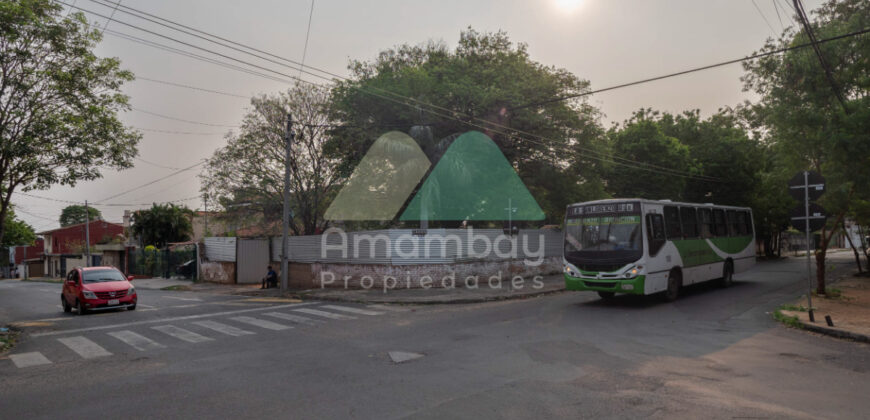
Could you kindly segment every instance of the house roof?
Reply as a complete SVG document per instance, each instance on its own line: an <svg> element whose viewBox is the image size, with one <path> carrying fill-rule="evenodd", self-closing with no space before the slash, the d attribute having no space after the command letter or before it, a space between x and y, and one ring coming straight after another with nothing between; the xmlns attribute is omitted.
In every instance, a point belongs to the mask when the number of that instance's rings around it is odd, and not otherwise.
<svg viewBox="0 0 870 420"><path fill-rule="evenodd" d="M39 232L36 233L39 235L52 234L52 233L84 226L88 222L84 222L75 224L50 230ZM104 223L114 225L123 228L123 224L119 223L110 222L103 220L91 220L90 224L100 223Z"/></svg>

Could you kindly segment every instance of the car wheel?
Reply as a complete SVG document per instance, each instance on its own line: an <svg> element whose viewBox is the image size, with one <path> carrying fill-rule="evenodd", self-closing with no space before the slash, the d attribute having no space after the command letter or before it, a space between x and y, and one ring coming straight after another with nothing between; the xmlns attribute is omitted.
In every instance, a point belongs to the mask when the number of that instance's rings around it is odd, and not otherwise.
<svg viewBox="0 0 870 420"><path fill-rule="evenodd" d="M77 300L77 306L76 306L78 314L81 315L83 315L87 313L87 309L85 308L84 303L79 300L78 302Z"/></svg>
<svg viewBox="0 0 870 420"><path fill-rule="evenodd" d="M723 276L721 280L721 285L724 287L730 287L733 283L733 267L731 262L726 262L724 267Z"/></svg>
<svg viewBox="0 0 870 420"><path fill-rule="evenodd" d="M615 292L598 291L597 293L601 299L608 300L614 298L615 294Z"/></svg>
<svg viewBox="0 0 870 420"><path fill-rule="evenodd" d="M61 295L61 299L63 310L66 313L70 313L72 309L71 305L69 305L69 304L63 295Z"/></svg>
<svg viewBox="0 0 870 420"><path fill-rule="evenodd" d="M663 297L665 301L670 302L674 301L678 298L680 290L682 283L682 277L680 271L672 271L669 276L668 281L668 285L667 289L664 293Z"/></svg>

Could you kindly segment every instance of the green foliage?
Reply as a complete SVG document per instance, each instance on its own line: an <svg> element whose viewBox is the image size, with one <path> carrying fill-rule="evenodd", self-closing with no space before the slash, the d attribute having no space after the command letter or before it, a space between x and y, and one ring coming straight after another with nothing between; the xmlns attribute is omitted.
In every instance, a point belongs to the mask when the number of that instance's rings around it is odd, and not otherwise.
<svg viewBox="0 0 870 420"><path fill-rule="evenodd" d="M793 328L802 329L803 325L797 316L790 316L786 315L781 312L783 310L794 310L784 307L788 305L784 305L773 312L774 319L775 319L785 325Z"/></svg>
<svg viewBox="0 0 870 420"><path fill-rule="evenodd" d="M820 201L831 216L831 228L823 230L817 261L818 290L824 292L825 280L824 259L829 242L845 215L857 201L870 198L870 85L870 36L857 36L818 45L836 80L836 86L831 86L813 49L805 48L772 55L746 62L745 87L760 95L760 101L750 108L757 124L766 130L766 139L776 155L775 165L790 174L807 168L821 173L827 179L827 191ZM818 38L827 38L864 29L870 26L870 4L863 0L827 1L816 12L811 28ZM760 52L806 43L810 40L805 32L787 29L778 40L769 40ZM835 89L846 97L846 106L840 104L835 93Z"/></svg>
<svg viewBox="0 0 870 420"><path fill-rule="evenodd" d="M132 217L131 231L141 239L142 243L151 245L161 248L172 242L181 242L189 240L192 230L191 218L194 212L186 207L178 206L174 204L160 204L154 203L150 209L136 211Z"/></svg>
<svg viewBox="0 0 870 420"><path fill-rule="evenodd" d="M615 124L608 132L608 139L614 156L683 172L694 169L695 165L691 161L689 147L681 143L679 139L665 134L662 129L662 119L657 118L660 114L647 110L640 110L621 126ZM651 199L662 199L683 200L686 185L686 178L668 174L656 169L647 170L623 165L614 165L608 174L608 190L616 197L635 197ZM665 114L669 120L673 119L669 114Z"/></svg>
<svg viewBox="0 0 870 420"><path fill-rule="evenodd" d="M103 168L120 169L131 167L140 135L124 126L116 116L117 112L128 109L127 97L121 93L121 84L134 78L131 73L120 69L119 62L116 58L99 58L92 53L101 38L99 31L90 29L82 13L62 17L63 6L48 0L13 0L0 2L0 68L4 69L0 86L0 175L0 219L4 219L9 209L12 193L17 189L44 189L57 184L74 186L78 181L100 178ZM6 234L0 226L0 240Z"/></svg>
<svg viewBox="0 0 870 420"><path fill-rule="evenodd" d="M341 159L340 171L347 176L376 139L387 131L396 130L411 134L434 165L456 136L472 130L482 131L494 140L548 216L549 223L560 223L567 203L604 197L599 157L604 153L604 145L598 141L602 132L598 122L599 112L579 98L535 107L511 109L522 104L588 91L589 83L562 69L556 69L531 60L526 44L513 44L504 32L482 33L469 29L461 33L458 46L452 51L442 44L404 45L383 51L372 61L352 61L350 65L353 80L339 82L333 90L330 111L331 119L346 123L334 130L327 151ZM408 101L397 96L414 98Z"/></svg>
<svg viewBox="0 0 870 420"><path fill-rule="evenodd" d="M6 214L3 223L3 229L5 233L0 241L0 248L4 248L22 245L32 245L36 238L34 228L25 222L20 220L15 216L14 211L10 209Z"/></svg>
<svg viewBox="0 0 870 420"><path fill-rule="evenodd" d="M291 149L291 203L293 218L291 228L295 234L312 234L326 227L326 222L322 217L341 179L337 171L338 159L327 156L323 151L326 135L328 91L318 87L299 83L287 91L276 95L251 98L251 109L245 117L238 133L230 133L226 146L216 151L209 160L203 180L203 189L223 207L234 224L246 226L256 222L267 228L275 221L282 219L285 151L286 114L292 114L295 134Z"/></svg>
<svg viewBox="0 0 870 420"><path fill-rule="evenodd" d="M83 205L71 205L64 208L59 218L60 225L63 227L81 223L85 223L88 219L92 220L102 220L102 213L97 209L93 207L86 207Z"/></svg>

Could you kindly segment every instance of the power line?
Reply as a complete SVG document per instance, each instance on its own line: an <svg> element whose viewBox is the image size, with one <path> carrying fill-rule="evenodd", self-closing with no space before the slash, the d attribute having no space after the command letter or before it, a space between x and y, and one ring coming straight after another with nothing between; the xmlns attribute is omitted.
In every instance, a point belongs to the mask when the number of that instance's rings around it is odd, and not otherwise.
<svg viewBox="0 0 870 420"><path fill-rule="evenodd" d="M37 195L15 191L13 194L49 201L55 202L68 205L80 205L84 202L59 199ZM147 206L154 203L108 203L104 204L88 203L95 207L124 207ZM189 197L181 199L165 201L169 203L176 202L190 201L190 200L199 198L201 196L197 195L198 196Z"/></svg>
<svg viewBox="0 0 870 420"><path fill-rule="evenodd" d="M538 103L536 104L542 104L566 100L571 98L584 96L605 91L649 82L675 76L729 64L773 54L796 48L800 48L802 46L796 46L779 51L775 51L712 65L676 73L669 75L652 78L594 91L590 91L575 95L570 95ZM292 63L343 79L348 80L347 78L312 67L303 65L294 61L241 44L224 38L191 28L187 26L134 9L127 6L120 6L124 9L130 9L141 13L173 24L174 25L190 29L203 34L271 56ZM179 43L233 60L251 66L307 83L311 83L280 72L237 59L200 47L157 33L143 29L134 25L116 20L117 22ZM230 48L261 59L293 69L299 70L299 68L288 66L249 52L232 47L207 38L160 23L150 19L144 18L140 15L122 10L123 12L177 31L188 34L207 41ZM405 100L409 100L418 104L443 109L452 114L455 111L423 102L412 98L402 97L398 94L388 91L378 88L388 94L400 97ZM411 104L360 89L364 93L376 96L408 106L415 106ZM488 125L500 126L513 131L520 131L479 118L471 117ZM613 157L627 162L631 162L636 165L644 165L648 167L655 167L655 165L630 160L625 158ZM439 114L440 116L471 125L474 125L450 115ZM847 36L851 36L858 35L868 31L859 31L859 32L829 39L830 40L841 38ZM703 178L716 179L711 177L701 177L689 175L690 178L703 179ZM304 73L325 79L326 77L309 72ZM86 11L98 16L102 15L77 7L77 9ZM512 110L519 109L531 105L524 105L524 106L511 108ZM424 111L434 114L439 115L428 108ZM669 172L675 172L671 168L658 168L665 169ZM551 142L553 141L538 135L538 137ZM106 5L93 0L96 3ZM600 158L597 159L607 161Z"/></svg>
<svg viewBox="0 0 870 420"><path fill-rule="evenodd" d="M756 2L756 0L751 0L752 3L759 14L767 25L771 31L775 38L776 36L776 32L773 27L768 20Z"/></svg>
<svg viewBox="0 0 870 420"><path fill-rule="evenodd" d="M199 132L180 131L146 128L138 127L134 127L135 129L143 131L161 133L165 134L188 135L211 136L222 136L226 133Z"/></svg>
<svg viewBox="0 0 870 420"><path fill-rule="evenodd" d="M304 64L306 56L309 40L310 33L313 14L315 0L311 0L311 4L306 33L303 52L302 57L300 64L300 72L298 76L300 79L302 75L302 70L305 66Z"/></svg>
<svg viewBox="0 0 870 420"><path fill-rule="evenodd" d="M851 113L844 98L838 83L834 80L833 72L824 57L818 45L820 43L816 39L812 29L811 25L803 7L801 0L794 0L794 8L803 26L813 48L818 58L818 60L831 87L837 99L840 103L846 113Z"/></svg>
<svg viewBox="0 0 870 420"><path fill-rule="evenodd" d="M198 87L177 83L156 79L148 78L140 76L136 76L136 81L142 80L167 85L199 91L233 97L247 99L251 97L242 95L225 92L209 89Z"/></svg>
<svg viewBox="0 0 870 420"><path fill-rule="evenodd" d="M647 83L692 73L741 62L765 57L812 46L811 42L802 44L785 47L762 53L754 54L746 57L729 60L654 77L612 86L600 89L569 95L554 98L547 100L529 103L513 107L507 109L510 111L553 103L623 88ZM819 45L825 43L856 36L863 35L870 32L870 27L860 30L824 39L816 41Z"/></svg>
<svg viewBox="0 0 870 420"><path fill-rule="evenodd" d="M134 107L132 107L133 110L139 112L157 117L166 119L176 121L192 124L207 126L215 127L234 128L238 128L238 125L227 125L207 123L178 118L157 113L149 111Z"/></svg>
<svg viewBox="0 0 870 420"><path fill-rule="evenodd" d="M606 162L612 162L626 166L643 166L647 170L654 168L658 169L658 172L662 172L684 176L690 178L711 181L717 178L688 174L674 169L614 156L610 159L600 157L604 155L590 149L580 147L588 153L593 154L592 158ZM187 28L224 41L293 63L300 64L294 61L241 44L195 29L177 23L167 19L158 17L142 12L142 13L173 24L179 26ZM138 17L142 19L160 24L162 26L184 33L195 36L201 39L226 47L227 45L210 39L157 22L151 19L143 18L139 15L122 10L122 12ZM533 136L543 140L555 143L554 141L545 137L523 132L512 128L478 118L475 119L489 125L505 128L515 132ZM410 100L419 104L426 105L435 108L439 108L449 113L453 113L453 110L431 104L424 103L415 99L406 97L381 89L377 89L383 91L388 94L394 95L406 100ZM461 120L451 115L441 114L428 109L427 108L426 112L473 126L476 126L486 130L491 128L484 127ZM228 47L234 50L286 67L294 69L299 69L292 67L234 47ZM409 106L415 106L399 100L360 89L362 92L404 105ZM174 38L164 35L154 33L157 35L189 46L216 54L221 55L210 50L177 40ZM248 63L242 60L234 59L234 60L299 80L300 82L311 83L298 78ZM119 23L145 31L150 32L128 23L118 21ZM317 69L317 70L334 76L341 79L348 80L347 78ZM626 162L631 162L633 165L615 162L616 159ZM326 79L325 77L309 72L305 73ZM137 10L126 6L122 6L123 8ZM543 143L537 142L539 144L552 147ZM502 132L502 134L510 135L510 134ZM95 15L100 16L99 14L94 13ZM593 156L596 154L600 156Z"/></svg>
<svg viewBox="0 0 870 420"><path fill-rule="evenodd" d="M162 165L148 161L139 157L135 157L133 158L149 165L161 168L175 170L179 170L182 168L179 168L167 166Z"/></svg>
<svg viewBox="0 0 870 420"><path fill-rule="evenodd" d="M776 0L772 0L772 3L781 28L783 30L785 29L779 10L779 6L777 1Z"/></svg>
<svg viewBox="0 0 870 420"><path fill-rule="evenodd" d="M184 172L188 171L205 163L204 160L195 164L172 173L163 177L159 178L138 186L113 195L98 201L96 204L105 204L104 202L109 200L129 193L161 181Z"/></svg>

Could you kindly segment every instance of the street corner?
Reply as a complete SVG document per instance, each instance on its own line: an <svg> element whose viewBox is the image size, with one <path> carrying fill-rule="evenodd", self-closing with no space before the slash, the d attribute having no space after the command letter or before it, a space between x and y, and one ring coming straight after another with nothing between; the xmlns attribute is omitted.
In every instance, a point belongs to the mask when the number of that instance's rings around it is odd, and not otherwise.
<svg viewBox="0 0 870 420"><path fill-rule="evenodd" d="M813 308L812 317L806 305L807 301L805 297L790 304L783 305L774 313L774 317L785 325L835 337L861 342L870 343L870 277L862 275L851 275L843 278L839 281L826 289L826 295L813 294L812 299Z"/></svg>

